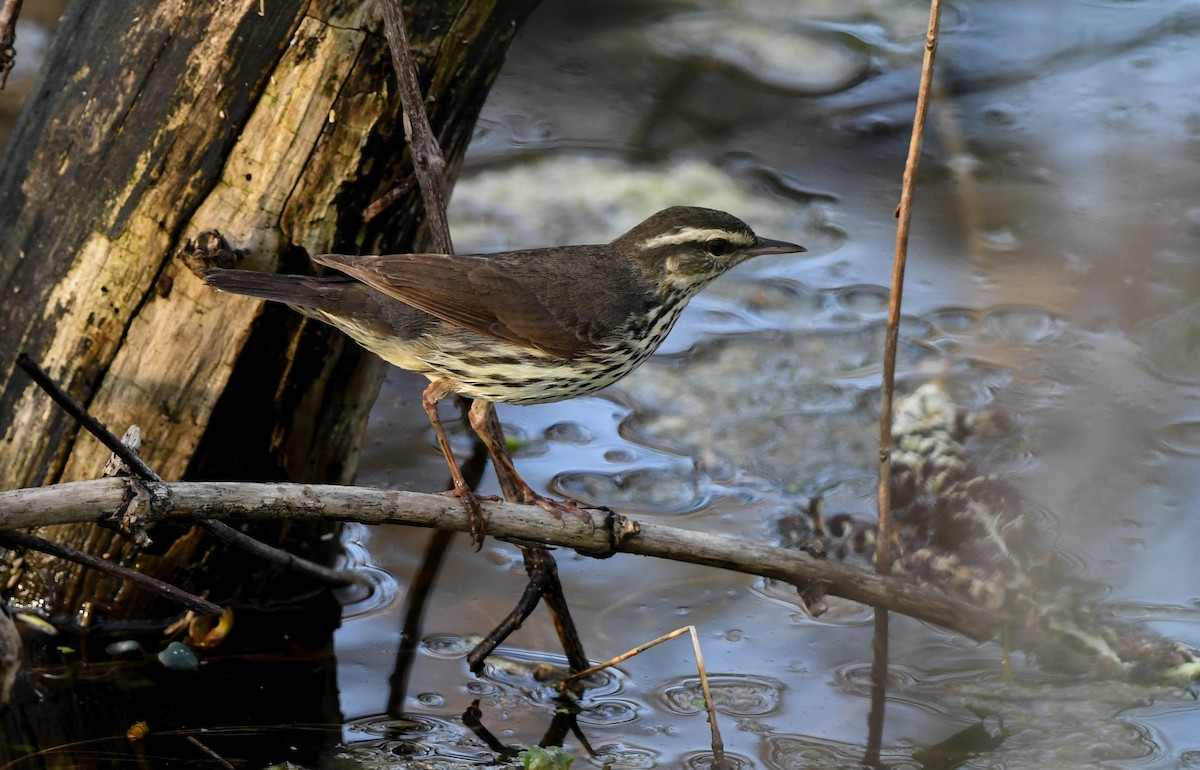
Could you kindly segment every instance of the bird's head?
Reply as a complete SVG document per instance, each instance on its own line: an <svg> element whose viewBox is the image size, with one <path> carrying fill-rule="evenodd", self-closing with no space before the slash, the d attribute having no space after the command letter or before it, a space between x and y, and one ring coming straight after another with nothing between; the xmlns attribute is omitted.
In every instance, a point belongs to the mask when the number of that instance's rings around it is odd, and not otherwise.
<svg viewBox="0 0 1200 770"><path fill-rule="evenodd" d="M768 254L803 252L804 248L795 244L758 237L744 222L726 212L706 208L677 206L658 212L615 240L612 245L629 257L659 283L663 289L681 291L689 295L701 289L715 278L731 268L752 257Z"/></svg>

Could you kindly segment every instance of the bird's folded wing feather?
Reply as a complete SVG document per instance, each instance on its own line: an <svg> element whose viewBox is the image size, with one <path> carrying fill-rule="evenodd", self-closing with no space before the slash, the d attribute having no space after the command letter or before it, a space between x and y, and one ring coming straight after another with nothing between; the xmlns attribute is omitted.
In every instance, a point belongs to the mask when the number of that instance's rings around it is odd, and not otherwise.
<svg viewBox="0 0 1200 770"><path fill-rule="evenodd" d="M495 258L470 255L416 254L373 256L330 255L314 256L316 262L336 269L395 299L444 320L492 337L532 347L565 359L576 358L593 340L591 325L582 322L576 308L559 302L549 303L535 293L520 277L520 271Z"/></svg>

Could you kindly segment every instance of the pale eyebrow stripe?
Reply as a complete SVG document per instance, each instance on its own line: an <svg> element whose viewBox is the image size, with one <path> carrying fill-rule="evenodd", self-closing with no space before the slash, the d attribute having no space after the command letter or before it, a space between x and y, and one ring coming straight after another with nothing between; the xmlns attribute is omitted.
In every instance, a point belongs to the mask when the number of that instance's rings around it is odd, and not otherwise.
<svg viewBox="0 0 1200 770"><path fill-rule="evenodd" d="M713 228L703 229L691 227L683 227L679 231L656 236L640 244L639 248L645 250L670 245L699 242L716 237L724 238L738 245L746 246L751 245L752 241L748 236L742 233Z"/></svg>

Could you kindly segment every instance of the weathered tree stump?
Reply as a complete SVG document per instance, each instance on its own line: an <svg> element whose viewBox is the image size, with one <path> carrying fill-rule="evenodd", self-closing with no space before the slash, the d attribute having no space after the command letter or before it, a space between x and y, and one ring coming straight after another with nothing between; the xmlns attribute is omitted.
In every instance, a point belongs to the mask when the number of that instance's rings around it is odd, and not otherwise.
<svg viewBox="0 0 1200 770"><path fill-rule="evenodd" d="M0 162L0 431L0 488L14 488L96 477L109 453L54 406L14 365L18 351L26 352L118 434L135 422L143 431L142 456L166 479L238 478L349 482L355 474L361 432L382 374L382 363L333 331L281 308L216 293L201 283L178 256L215 232L254 269L308 270L306 254L320 251L389 252L422 248L421 209L415 190L368 223L363 209L411 173L394 79L377 3L286 0L185 4L140 0L113 9L79 0L65 14L43 71ZM535 1L423 2L405 7L430 117L454 177L480 108L513 36ZM146 619L161 610L145 592L39 554L6 552L0 566L14 604L33 605L58 618ZM45 527L38 534L116 560L215 598L235 593L245 571L221 567L212 541L196 531L155 530L156 553L140 552L107 528ZM275 526L272 539L314 557L332 541L313 529Z"/></svg>

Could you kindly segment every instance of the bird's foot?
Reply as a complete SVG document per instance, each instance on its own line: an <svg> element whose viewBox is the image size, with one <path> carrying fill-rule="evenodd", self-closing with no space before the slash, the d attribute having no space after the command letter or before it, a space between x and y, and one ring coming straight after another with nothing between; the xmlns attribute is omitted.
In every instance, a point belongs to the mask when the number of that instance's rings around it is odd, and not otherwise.
<svg viewBox="0 0 1200 770"><path fill-rule="evenodd" d="M493 495L485 496L478 495L469 488L465 489L451 489L437 493L444 496L457 497L462 502L468 517L469 533L476 551L480 550L483 542L488 532L488 516L480 503L485 502L497 502L501 499Z"/></svg>

